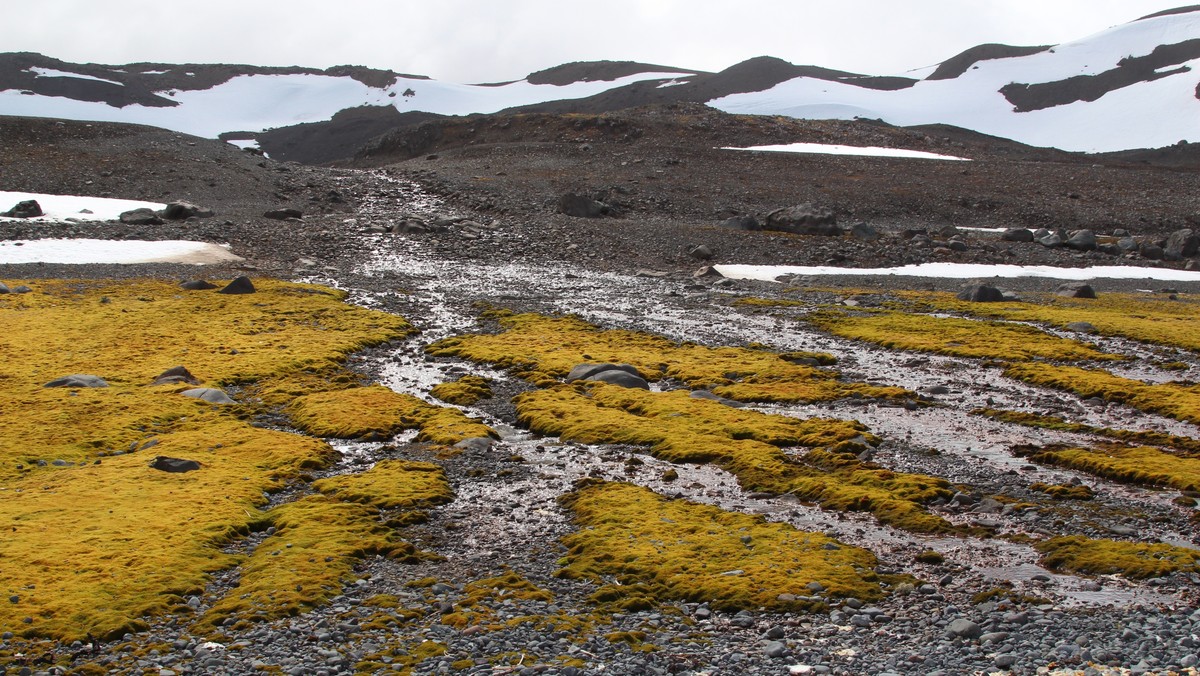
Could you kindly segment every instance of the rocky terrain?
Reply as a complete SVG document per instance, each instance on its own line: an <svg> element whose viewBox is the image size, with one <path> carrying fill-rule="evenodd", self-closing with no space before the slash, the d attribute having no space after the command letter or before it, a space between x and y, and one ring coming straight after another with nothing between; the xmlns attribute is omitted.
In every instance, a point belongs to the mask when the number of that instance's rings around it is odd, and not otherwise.
<svg viewBox="0 0 1200 676"><path fill-rule="evenodd" d="M404 316L421 333L356 352L348 366L366 379L429 401L432 386L472 374L490 380L491 395L460 408L495 429L498 439L451 452L408 434L332 441L340 460L266 497L269 508L296 500L314 479L357 473L386 458L434 462L442 467L455 497L397 530L406 541L440 558L404 562L364 553L331 600L294 615L259 621L236 615L209 629L192 622L236 589L238 569L216 572L204 592L182 599L190 610L159 613L142 630L76 642L23 636L21 627L1 628L0 667L7 673L348 673L749 674L1194 673L1200 646L1200 571L1193 562L1172 572L1139 575L1065 570L1048 564L1031 543L1061 535L1197 549L1194 487L1148 486L1021 457L1021 445L1097 444L1101 427L1176 435L1163 446L1196 463L1183 441L1200 437L1195 416L1134 408L1102 392L1083 396L1008 376L996 365L1010 355L964 356L952 344L938 352L851 338L811 319L822 314L895 309L909 291L958 290L964 280L843 275L792 279L786 284L731 280L700 269L717 264L812 265L864 268L935 262L1195 269L1197 250L1180 231L1200 227L1199 165L1167 150L1136 156L1074 155L949 128L735 116L686 102L595 114L526 113L433 120L384 135L333 168L284 163L224 143L146 127L0 116L0 173L3 190L194 202L215 215L156 224L0 222L0 241L83 236L105 239L190 239L226 243L245 261L232 266L0 264L0 281L63 279L280 279L345 289L351 304ZM860 459L887 470L935 477L953 487L921 508L949 525L942 533L902 527L869 510L837 508L789 493L747 489L733 469L713 463L672 462L644 443L585 441L532 431L513 401L541 385L495 363L426 351L438 339L502 330L485 309L575 316L602 329L625 329L714 348L759 345L773 351L832 354L841 382L905 388L911 399L864 396L748 404L753 412L859 421L879 439ZM663 495L821 533L878 556L873 572L890 580L878 598L833 596L819 583L798 582L787 603L814 603L813 611L727 607L720 598L662 598L649 605L608 606L592 597L600 582L561 576L570 552L562 540L584 529L564 498L587 480L631 483ZM1028 319L1054 338L1082 338L1106 353L1128 358L1108 370L1146 383L1194 382L1200 363L1194 347L1109 333L1087 336L1045 320ZM752 152L721 149L796 142L903 148L968 158L969 162ZM1098 296L1145 289L1145 298L1191 308L1198 283L1092 280ZM1035 427L977 413L982 408L1053 416L1088 428ZM1030 298L1055 292L1059 280L1024 278L992 282ZM228 552L249 554L271 538L275 527L231 540ZM1051 500L1032 485L1089 488L1091 500ZM700 389L678 376L651 383L655 391ZM976 316L944 304L917 317ZM256 424L295 430L278 410ZM801 206L804 215L787 222L777 210ZM267 218L276 209L295 209L300 217Z"/></svg>

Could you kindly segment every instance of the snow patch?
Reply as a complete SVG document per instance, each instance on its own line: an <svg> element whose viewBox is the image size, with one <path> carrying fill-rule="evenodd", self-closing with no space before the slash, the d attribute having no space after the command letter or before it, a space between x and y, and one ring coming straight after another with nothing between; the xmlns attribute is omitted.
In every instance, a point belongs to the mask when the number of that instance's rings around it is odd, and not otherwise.
<svg viewBox="0 0 1200 676"><path fill-rule="evenodd" d="M41 217L26 219L19 219L0 217L4 221L64 222L69 219L89 221L101 221L116 220L122 212L140 208L148 208L156 211L165 208L166 204L143 201L83 196L0 191L0 212L7 211L21 201L37 200L45 215Z"/></svg>
<svg viewBox="0 0 1200 676"><path fill-rule="evenodd" d="M1187 281L1200 282L1200 272L1170 269L1127 266L1098 266L1086 268L1064 268L1049 266L1034 266L951 263L925 263L889 268L847 268L827 266L745 265L714 265L714 269L726 278L765 281L777 281L779 277L786 275L811 276L836 275L867 276L908 276L953 279L973 279L1034 277L1067 280L1116 279L1141 279L1163 281Z"/></svg>
<svg viewBox="0 0 1200 676"><path fill-rule="evenodd" d="M38 67L30 67L26 72L31 72L40 77L64 77L97 81L115 85L124 86L124 83L88 75Z"/></svg>
<svg viewBox="0 0 1200 676"><path fill-rule="evenodd" d="M905 158L963 161L970 161L969 158L938 154L922 151L880 147L864 147L828 144L806 143L793 143L787 144L765 145L741 148L737 147L722 147L723 150L733 150L821 154Z"/></svg>
<svg viewBox="0 0 1200 676"><path fill-rule="evenodd" d="M200 265L236 262L244 259L230 252L228 245L221 245L202 242L178 240L154 241L128 240L68 239L42 239L38 240L0 242L0 264L50 263L55 264L127 264L150 263L178 263Z"/></svg>

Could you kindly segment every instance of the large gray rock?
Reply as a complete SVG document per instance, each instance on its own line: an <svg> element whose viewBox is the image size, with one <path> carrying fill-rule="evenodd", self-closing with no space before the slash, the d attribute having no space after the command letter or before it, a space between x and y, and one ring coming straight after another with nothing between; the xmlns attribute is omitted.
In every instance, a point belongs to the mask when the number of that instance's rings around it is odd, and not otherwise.
<svg viewBox="0 0 1200 676"><path fill-rule="evenodd" d="M183 396L199 399L210 403L223 405L237 403L223 391L215 388L194 388L181 392Z"/></svg>
<svg viewBox="0 0 1200 676"><path fill-rule="evenodd" d="M761 230L762 226L755 217L747 215L743 215L726 219L719 224L720 227L737 230L754 231Z"/></svg>
<svg viewBox="0 0 1200 676"><path fill-rule="evenodd" d="M606 371L622 371L640 377L639 371L633 366L629 364L597 363L584 363L573 367L566 377L565 382L570 383L580 380L584 380L596 374Z"/></svg>
<svg viewBox="0 0 1200 676"><path fill-rule="evenodd" d="M1034 233L1026 228L1010 228L1005 230L1001 236L1001 240L1016 242L1034 242Z"/></svg>
<svg viewBox="0 0 1200 676"><path fill-rule="evenodd" d="M1092 299L1096 298L1096 294L1092 286L1085 282L1067 282L1058 286L1055 293L1059 296L1068 297Z"/></svg>
<svg viewBox="0 0 1200 676"><path fill-rule="evenodd" d="M589 376L583 380L588 381L602 382L616 385L627 388L637 388L649 390L649 385L646 380L638 375L635 375L623 370L606 370Z"/></svg>
<svg viewBox="0 0 1200 676"><path fill-rule="evenodd" d="M1168 236L1163 248L1165 258L1169 260L1177 260L1193 256L1200 252L1200 239L1191 228L1186 228L1175 231Z"/></svg>
<svg viewBox="0 0 1200 676"><path fill-rule="evenodd" d="M157 213L163 218L169 220L184 220L191 217L210 217L215 214L212 210L184 201L179 201L168 203L165 208Z"/></svg>
<svg viewBox="0 0 1200 676"><path fill-rule="evenodd" d="M850 227L850 234L853 238L864 241L877 241L881 236L877 230L872 226L864 222L857 222Z"/></svg>
<svg viewBox="0 0 1200 676"><path fill-rule="evenodd" d="M586 196L574 193L566 193L560 197L558 207L559 212L572 217L595 218L603 216L610 212L610 208L604 203Z"/></svg>
<svg viewBox="0 0 1200 676"><path fill-rule="evenodd" d="M806 235L838 236L842 234L841 230L836 224L836 217L831 210L806 203L804 204L778 209L767 215L764 229Z"/></svg>
<svg viewBox="0 0 1200 676"><path fill-rule="evenodd" d="M233 280L223 288L216 292L220 294L251 294L256 293L256 289L249 278L243 275L238 277Z"/></svg>
<svg viewBox="0 0 1200 676"><path fill-rule="evenodd" d="M1069 247L1081 251L1091 251L1097 249L1097 241L1093 232L1086 229L1082 229L1072 233L1065 243Z"/></svg>
<svg viewBox="0 0 1200 676"><path fill-rule="evenodd" d="M0 283L0 295L8 294L12 292L11 291L8 286L1 282Z"/></svg>
<svg viewBox="0 0 1200 676"><path fill-rule="evenodd" d="M979 624L966 619L960 618L952 621L946 626L946 635L970 639L977 638L982 635L982 630Z"/></svg>
<svg viewBox="0 0 1200 676"><path fill-rule="evenodd" d="M157 456L150 464L151 468L170 473L181 473L198 470L202 467L199 462L192 460L173 458L165 456Z"/></svg>
<svg viewBox="0 0 1200 676"><path fill-rule="evenodd" d="M26 200L19 202L9 210L0 214L0 216L16 218L31 218L43 216L44 212L36 200Z"/></svg>
<svg viewBox="0 0 1200 676"><path fill-rule="evenodd" d="M164 222L161 217L152 210L144 207L121 213L118 218L121 223L132 225L158 225Z"/></svg>
<svg viewBox="0 0 1200 676"><path fill-rule="evenodd" d="M957 294L957 299L975 302L1000 302L1006 300L1004 293L999 289L993 286L985 284L973 284L966 287Z"/></svg>
<svg viewBox="0 0 1200 676"><path fill-rule="evenodd" d="M276 220L299 219L303 217L303 212L297 209L291 208L281 208L269 210L263 213L263 217Z"/></svg>
<svg viewBox="0 0 1200 676"><path fill-rule="evenodd" d="M51 381L45 384L44 387L87 388L101 388L108 387L108 383L98 376L83 374L72 374Z"/></svg>

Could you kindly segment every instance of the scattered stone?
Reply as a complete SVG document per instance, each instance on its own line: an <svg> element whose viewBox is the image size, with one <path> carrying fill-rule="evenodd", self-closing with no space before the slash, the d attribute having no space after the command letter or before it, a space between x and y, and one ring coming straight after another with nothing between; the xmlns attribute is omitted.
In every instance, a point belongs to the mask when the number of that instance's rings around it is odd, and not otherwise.
<svg viewBox="0 0 1200 676"><path fill-rule="evenodd" d="M186 290L206 290L218 288L217 285L205 280L190 280L181 282L180 287Z"/></svg>
<svg viewBox="0 0 1200 676"><path fill-rule="evenodd" d="M251 294L256 293L256 289L249 278L243 275L236 278L216 293L223 294Z"/></svg>
<svg viewBox="0 0 1200 676"><path fill-rule="evenodd" d="M232 404L237 402L231 398L222 390L214 388L194 388L181 392L182 395L192 398L196 398L214 404Z"/></svg>
<svg viewBox="0 0 1200 676"><path fill-rule="evenodd" d="M53 380L45 384L44 387L87 388L103 388L108 387L108 383L98 376L82 374L73 374Z"/></svg>
<svg viewBox="0 0 1200 676"><path fill-rule="evenodd" d="M266 211L262 214L264 218L277 220L300 219L303 217L303 212L297 209L291 208L281 208Z"/></svg>
<svg viewBox="0 0 1200 676"><path fill-rule="evenodd" d="M157 456L150 464L151 468L170 473L183 473L198 470L202 467L197 461L184 459L173 458L165 456Z"/></svg>
<svg viewBox="0 0 1200 676"><path fill-rule="evenodd" d="M25 200L19 202L9 210L0 214L0 216L15 218L33 218L43 216L44 213L39 203L35 200Z"/></svg>
<svg viewBox="0 0 1200 676"><path fill-rule="evenodd" d="M1055 292L1057 296L1090 299L1096 299L1096 294L1092 286L1085 282L1067 282L1058 286Z"/></svg>

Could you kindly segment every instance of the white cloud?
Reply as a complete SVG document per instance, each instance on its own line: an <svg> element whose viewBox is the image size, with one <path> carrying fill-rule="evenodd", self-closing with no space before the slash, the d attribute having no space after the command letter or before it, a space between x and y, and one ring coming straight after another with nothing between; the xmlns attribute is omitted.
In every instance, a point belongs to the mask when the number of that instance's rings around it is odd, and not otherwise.
<svg viewBox="0 0 1200 676"><path fill-rule="evenodd" d="M889 74L933 64L979 43L1048 44L1071 40L1178 4L1169 0L1027 0L842 0L839 4L809 0L692 0L610 0L600 3L571 0L338 0L211 0L205 3L164 2L157 0L6 0L9 15L22 17L19 29L7 33L4 50L39 52L69 61L115 63L143 61L243 63L324 67L349 63L396 70L459 82L485 82L518 79L531 72L574 60L634 60L702 70L720 70L752 56L772 55L789 61L875 74Z"/></svg>

